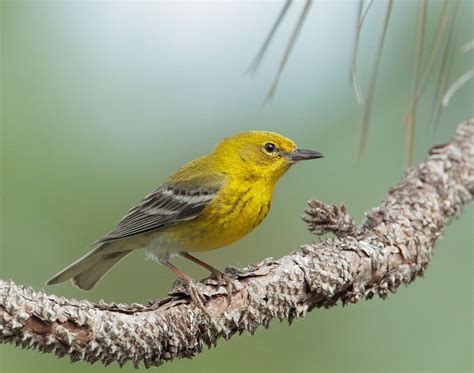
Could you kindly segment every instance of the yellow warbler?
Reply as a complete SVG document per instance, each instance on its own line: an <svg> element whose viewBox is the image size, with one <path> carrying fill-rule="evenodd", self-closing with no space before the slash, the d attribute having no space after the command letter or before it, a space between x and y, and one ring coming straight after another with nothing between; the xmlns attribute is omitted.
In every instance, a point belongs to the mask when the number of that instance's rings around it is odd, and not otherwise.
<svg viewBox="0 0 474 373"><path fill-rule="evenodd" d="M55 284L71 279L73 284L84 290L92 289L109 269L135 249L146 248L149 256L168 267L189 286L193 284L191 278L174 266L168 259L177 254L193 261L214 273L217 277L227 282L229 278L213 267L192 256L188 252L212 250L225 246L239 239L259 225L266 216L270 208L273 188L277 181L292 165L301 160L321 158L322 154L316 151L298 149L293 141L276 133L260 131L250 131L224 139L210 154L191 161L172 175L157 189L142 200L120 221L115 229L96 242L92 250L49 280L48 285Z"/></svg>

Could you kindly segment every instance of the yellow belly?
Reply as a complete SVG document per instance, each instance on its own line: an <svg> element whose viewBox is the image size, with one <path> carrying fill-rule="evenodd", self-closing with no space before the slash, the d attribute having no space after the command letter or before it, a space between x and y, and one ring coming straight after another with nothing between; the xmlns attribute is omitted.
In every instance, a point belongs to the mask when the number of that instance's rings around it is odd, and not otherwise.
<svg viewBox="0 0 474 373"><path fill-rule="evenodd" d="M260 224L266 216L270 208L272 193L272 188L262 183L254 184L250 186L245 184L235 185L229 184L222 188L211 203L205 208L200 216L193 220L179 223L163 230L159 233L168 250L197 251L204 251L216 249L227 245L239 239L247 234Z"/></svg>

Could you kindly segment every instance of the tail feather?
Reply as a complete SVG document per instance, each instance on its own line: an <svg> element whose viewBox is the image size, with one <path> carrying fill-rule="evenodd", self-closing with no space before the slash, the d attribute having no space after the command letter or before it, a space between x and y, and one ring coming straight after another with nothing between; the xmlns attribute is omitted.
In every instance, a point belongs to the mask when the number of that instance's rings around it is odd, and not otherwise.
<svg viewBox="0 0 474 373"><path fill-rule="evenodd" d="M116 252L105 256L100 258L100 260L87 269L74 276L72 279L72 284L83 290L89 290L93 288L111 268L115 265L131 252L131 250L128 251Z"/></svg>
<svg viewBox="0 0 474 373"><path fill-rule="evenodd" d="M102 243L85 255L77 260L47 281L46 285L51 285L61 283L68 280L81 289L86 290L92 289L101 278L116 264L132 251L122 247L118 247L117 242L109 242L107 243Z"/></svg>

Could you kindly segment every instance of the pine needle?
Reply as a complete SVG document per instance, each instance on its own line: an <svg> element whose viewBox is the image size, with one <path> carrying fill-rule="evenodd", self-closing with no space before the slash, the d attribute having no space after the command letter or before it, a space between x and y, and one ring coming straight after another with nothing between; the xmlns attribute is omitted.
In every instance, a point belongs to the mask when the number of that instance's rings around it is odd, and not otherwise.
<svg viewBox="0 0 474 373"><path fill-rule="evenodd" d="M460 89L467 83L474 78L474 67L463 74L452 84L443 97L442 102L442 106L444 107L448 106L451 99L457 92Z"/></svg>
<svg viewBox="0 0 474 373"><path fill-rule="evenodd" d="M474 39L472 39L460 47L460 53L464 54L465 53L470 52L468 51L474 50Z"/></svg>
<svg viewBox="0 0 474 373"><path fill-rule="evenodd" d="M365 149L367 144L372 108L376 82L382 54L384 44L390 19L392 9L393 5L393 0L388 0L386 12L385 16L384 21L383 29L376 52L375 62L368 89L367 103L365 104L361 138L359 147L358 156L360 159Z"/></svg>
<svg viewBox="0 0 474 373"><path fill-rule="evenodd" d="M415 104L416 90L419 82L420 74L420 70L422 58L426 24L427 4L427 0L420 0L418 9L417 24L414 59L412 74L412 85L410 97L409 111L405 119L406 129L405 161L407 167L411 162L414 143L414 137L416 118L416 102Z"/></svg>
<svg viewBox="0 0 474 373"><path fill-rule="evenodd" d="M363 13L364 0L359 0L359 4L357 18L355 36L352 57L351 69L350 73L352 85L353 85L356 96L357 101L359 104L363 104L364 100L362 92L360 85L358 74L357 63L357 58L360 40L360 36L361 32L364 22L369 10L375 0L371 0Z"/></svg>
<svg viewBox="0 0 474 373"><path fill-rule="evenodd" d="M436 129L438 124L441 112L443 95L446 90L447 84L448 79L455 53L453 53L453 49L452 45L454 44L453 39L454 29L459 2L456 2L454 6L453 13L451 17L449 28L448 35L445 46L436 90L436 96L430 121L432 129Z"/></svg>
<svg viewBox="0 0 474 373"><path fill-rule="evenodd" d="M442 41L448 21L450 12L450 0L445 0L438 24L435 36L430 51L427 64L423 70L423 73L416 90L414 99L409 108L405 117L405 120L414 106L416 106L419 100L427 82L432 73L433 68L437 59L437 55L441 45L442 45Z"/></svg>
<svg viewBox="0 0 474 373"><path fill-rule="evenodd" d="M269 91L263 105L268 101L272 99L276 90L278 83L284 68L286 64L292 49L294 46L300 33L309 10L312 4L312 0L306 0L305 4L295 27L289 41L282 59L280 63L279 68Z"/></svg>
<svg viewBox="0 0 474 373"><path fill-rule="evenodd" d="M260 65L263 58L274 36L285 16L293 0L287 0L284 5L280 12L271 29L260 49L253 61L245 73L254 75Z"/></svg>

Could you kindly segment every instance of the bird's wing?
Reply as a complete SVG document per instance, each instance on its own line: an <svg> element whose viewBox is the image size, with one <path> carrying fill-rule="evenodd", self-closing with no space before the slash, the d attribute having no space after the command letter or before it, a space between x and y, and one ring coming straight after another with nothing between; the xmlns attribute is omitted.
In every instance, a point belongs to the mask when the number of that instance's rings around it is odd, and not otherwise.
<svg viewBox="0 0 474 373"><path fill-rule="evenodd" d="M222 185L222 180L214 178L210 183L208 179L203 182L195 179L191 182L172 184L164 184L155 191L149 194L134 207L130 209L126 216L119 222L116 228L97 242L102 243L124 238L154 230L162 229L176 223L193 219L200 215L203 210L212 200Z"/></svg>

